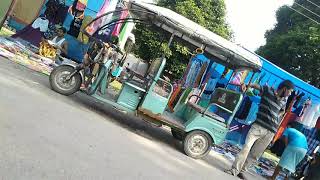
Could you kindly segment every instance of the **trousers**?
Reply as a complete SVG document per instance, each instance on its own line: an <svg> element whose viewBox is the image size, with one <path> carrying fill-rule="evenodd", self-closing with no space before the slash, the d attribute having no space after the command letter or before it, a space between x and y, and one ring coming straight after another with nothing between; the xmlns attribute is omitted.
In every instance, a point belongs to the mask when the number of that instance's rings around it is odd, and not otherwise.
<svg viewBox="0 0 320 180"><path fill-rule="evenodd" d="M255 123L251 126L246 138L245 143L242 149L238 154L232 166L232 172L235 176L239 174L240 172L245 171L252 165L257 162L257 161L271 142L275 134L275 133Z"/></svg>

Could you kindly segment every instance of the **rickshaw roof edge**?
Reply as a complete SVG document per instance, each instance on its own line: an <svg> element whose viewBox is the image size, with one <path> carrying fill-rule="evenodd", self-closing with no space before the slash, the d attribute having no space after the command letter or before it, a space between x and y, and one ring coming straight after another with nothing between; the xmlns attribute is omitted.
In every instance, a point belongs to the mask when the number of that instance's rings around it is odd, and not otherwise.
<svg viewBox="0 0 320 180"><path fill-rule="evenodd" d="M143 11L132 11L131 14L140 18L148 18L148 20L153 22L154 24L171 33L176 33L174 34L187 42L199 47L204 46L205 52L219 59L223 64L233 68L246 67L256 71L260 70L262 66L262 62L258 56L232 42L229 41L209 30L198 24L175 12L169 9L151 4L129 0L126 0L126 4L129 10L143 10L150 13L143 13Z"/></svg>

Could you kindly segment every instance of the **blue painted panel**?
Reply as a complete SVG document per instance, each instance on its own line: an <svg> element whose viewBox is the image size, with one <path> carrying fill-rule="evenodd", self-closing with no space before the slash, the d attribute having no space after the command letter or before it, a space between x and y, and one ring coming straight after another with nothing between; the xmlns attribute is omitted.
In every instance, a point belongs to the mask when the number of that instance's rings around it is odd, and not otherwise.
<svg viewBox="0 0 320 180"><path fill-rule="evenodd" d="M65 36L66 40L68 43L68 54L69 58L70 58L79 63L81 63L83 60L84 55L86 52L88 48L88 45L84 44L80 42L74 37L67 34Z"/></svg>
<svg viewBox="0 0 320 180"><path fill-rule="evenodd" d="M314 101L320 101L320 90L317 88L305 82L291 74L280 68L262 57L259 58L263 61L263 68L262 66L263 71L269 74L272 74L277 79L277 85L283 80L287 79L292 81L295 85L297 89L299 89L303 91L307 94L309 94Z"/></svg>

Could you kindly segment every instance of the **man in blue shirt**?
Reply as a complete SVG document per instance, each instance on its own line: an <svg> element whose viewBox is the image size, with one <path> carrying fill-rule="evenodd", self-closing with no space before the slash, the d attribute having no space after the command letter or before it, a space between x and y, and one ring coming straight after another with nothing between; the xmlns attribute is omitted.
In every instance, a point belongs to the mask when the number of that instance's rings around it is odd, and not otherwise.
<svg viewBox="0 0 320 180"><path fill-rule="evenodd" d="M283 134L284 142L285 140L286 147L280 159L280 161L274 172L274 173L270 179L275 180L278 174L280 173L281 169L285 169L291 173L295 173L296 169L296 166L302 161L305 156L307 152L308 148L307 140L304 134L299 131L294 127L294 123L289 123L288 127L287 128Z"/></svg>

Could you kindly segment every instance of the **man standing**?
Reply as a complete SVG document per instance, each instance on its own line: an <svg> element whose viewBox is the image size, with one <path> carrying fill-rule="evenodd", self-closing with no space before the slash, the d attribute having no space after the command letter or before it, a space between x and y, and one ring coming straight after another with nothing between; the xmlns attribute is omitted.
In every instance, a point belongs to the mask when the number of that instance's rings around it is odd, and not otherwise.
<svg viewBox="0 0 320 180"><path fill-rule="evenodd" d="M226 172L234 176L237 176L241 179L245 179L242 172L247 170L248 167L258 160L268 146L272 140L277 130L280 123L280 119L284 112L286 103L286 98L290 95L294 88L293 82L286 80L279 84L277 91L267 86L261 86L257 84L251 84L248 86L260 91L261 95L261 101L260 103L256 121L252 124L251 128L248 133L245 144L243 145L242 149L236 158L230 170L226 170Z"/></svg>

